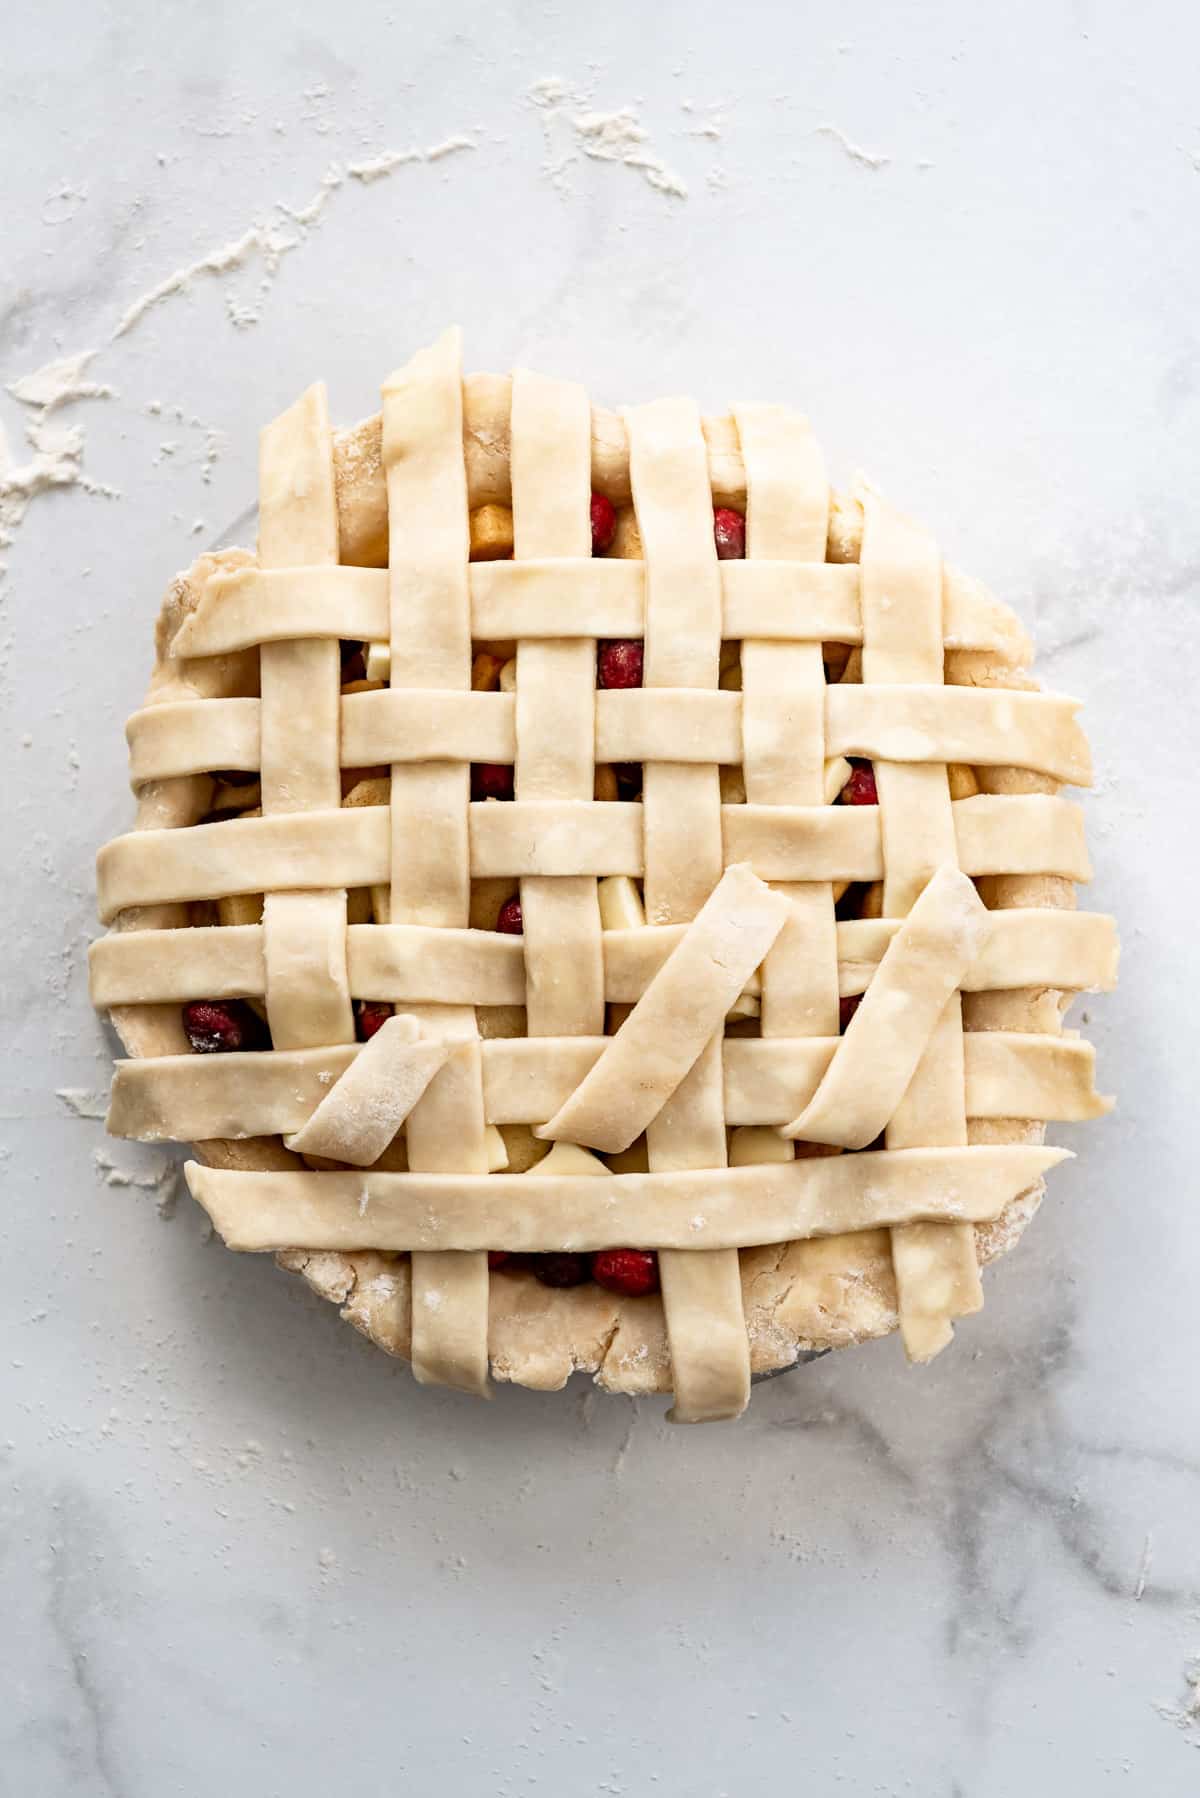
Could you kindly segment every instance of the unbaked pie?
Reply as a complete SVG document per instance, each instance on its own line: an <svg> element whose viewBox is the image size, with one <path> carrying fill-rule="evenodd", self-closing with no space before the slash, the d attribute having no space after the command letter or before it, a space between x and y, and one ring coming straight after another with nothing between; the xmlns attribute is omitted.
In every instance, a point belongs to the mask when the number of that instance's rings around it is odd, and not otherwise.
<svg viewBox="0 0 1200 1798"><path fill-rule="evenodd" d="M450 332L387 380L378 416L336 435L317 385L262 433L258 551L205 554L167 593L147 703L128 723L137 828L100 851L92 988L129 1052L115 1070L109 1128L120 1137L194 1142L187 1182L230 1248L273 1252L421 1379L485 1393L489 1376L553 1389L579 1368L622 1393L671 1390L682 1422L737 1415L754 1374L897 1328L912 1360L928 1360L981 1302L979 1266L1016 1242L1060 1153L1043 1145L1045 1123L1100 1115L1092 1048L1062 1024L1072 995L1113 985L1117 950L1112 920L1075 910L1075 884L1090 875L1080 812L1058 789L1090 779L1074 702L1036 690L1020 624L866 483L833 495L806 420L781 406L747 405L712 421L683 399L602 412L578 386L527 372L463 378L459 333Z"/></svg>

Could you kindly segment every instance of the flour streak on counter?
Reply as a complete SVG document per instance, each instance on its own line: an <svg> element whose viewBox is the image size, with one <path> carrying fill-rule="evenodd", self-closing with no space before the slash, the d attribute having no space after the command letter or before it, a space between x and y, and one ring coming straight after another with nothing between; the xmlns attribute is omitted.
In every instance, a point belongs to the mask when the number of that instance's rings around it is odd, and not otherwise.
<svg viewBox="0 0 1200 1798"><path fill-rule="evenodd" d="M261 260L260 296L269 293L284 257L304 244L333 197L350 180L369 187L405 166L437 164L449 156L476 149L470 136L457 133L426 147L391 150L347 166L331 165L310 201L298 208L276 200L261 219L231 239L167 275L127 305L108 340L114 344L134 331L151 311L186 292L200 277L224 277ZM82 425L60 426L49 422L51 414L78 401L118 398L115 388L87 378L87 369L102 352L94 346L57 359L6 384L7 393L31 411L24 434L32 454L19 463L0 425L0 550L9 546L32 501L48 491L75 488L113 498L119 497L117 489L86 474L83 465L85 434ZM240 330L259 322L260 310L226 293L226 309L231 323ZM0 578L7 570L0 562Z"/></svg>
<svg viewBox="0 0 1200 1798"><path fill-rule="evenodd" d="M586 94L571 91L558 76L536 80L527 91L528 101L541 112L548 159L542 168L562 193L570 191L565 179L567 167L578 160L579 153L593 160L621 164L635 170L655 190L671 198L685 200L689 194L684 180L651 149L648 134L632 105L608 112L595 110ZM719 135L719 126L714 126L703 135Z"/></svg>
<svg viewBox="0 0 1200 1798"><path fill-rule="evenodd" d="M174 271L128 306L113 333L114 341L126 335L154 306L185 291L199 275L225 275L261 256L264 272L259 291L268 292L284 256L303 245L333 196L350 177L367 186L387 176L401 166L435 163L454 153L475 149L474 140L461 134L427 147L384 152L368 161L351 164L345 169L335 163L326 173L311 201L298 209L276 200L265 220L252 224L241 236L209 252L188 265ZM228 294L225 299L231 323L240 328L259 322L259 311L241 306Z"/></svg>
<svg viewBox="0 0 1200 1798"><path fill-rule="evenodd" d="M75 486L116 498L116 489L93 481L82 470L84 435L81 426L60 427L49 422L52 412L81 400L116 397L113 387L86 378L86 371L98 352L93 348L57 359L7 385L8 394L32 412L24 434L33 454L25 463L17 463L0 427L0 548L8 547L32 500L51 489Z"/></svg>

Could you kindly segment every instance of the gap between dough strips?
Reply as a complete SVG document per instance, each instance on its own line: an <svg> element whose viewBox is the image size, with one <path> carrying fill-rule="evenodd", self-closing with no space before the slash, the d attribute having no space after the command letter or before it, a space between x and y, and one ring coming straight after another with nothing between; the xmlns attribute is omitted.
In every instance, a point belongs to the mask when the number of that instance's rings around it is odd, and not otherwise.
<svg viewBox="0 0 1200 1798"><path fill-rule="evenodd" d="M737 1416L755 1373L898 1327L911 1359L929 1359L983 1300L978 1267L1021 1234L1059 1152L1041 1146L1046 1122L1101 1115L1091 1048L1062 1024L1070 997L1115 982L1113 921L1075 910L1075 883L1090 876L1079 811L1058 789L1091 779L1075 702L1036 690L1018 622L867 485L835 496L806 420L780 405L746 405L715 421L680 399L603 412L576 385L530 373L463 377L459 333L450 331L385 382L381 415L335 435L318 385L262 434L258 550L205 557L167 595L151 692L128 728L137 820L98 857L98 906L111 931L91 951L93 999L111 1010L129 1057L116 1068L109 1128L140 1140L193 1140L189 1185L232 1247L273 1251L421 1378L486 1395L490 1376L555 1387L583 1367L614 1391L674 1390L677 1421Z"/></svg>

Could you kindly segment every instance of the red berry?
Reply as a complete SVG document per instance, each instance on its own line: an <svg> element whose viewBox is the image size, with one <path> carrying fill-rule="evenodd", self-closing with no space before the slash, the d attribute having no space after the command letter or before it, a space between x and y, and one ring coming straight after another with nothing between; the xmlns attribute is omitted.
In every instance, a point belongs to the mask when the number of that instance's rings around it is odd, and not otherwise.
<svg viewBox="0 0 1200 1798"><path fill-rule="evenodd" d="M612 544L616 525L615 511L610 501L603 495L593 492L591 496L590 511L592 555L604 555Z"/></svg>
<svg viewBox="0 0 1200 1798"><path fill-rule="evenodd" d="M487 1251L488 1259L488 1268L493 1271L502 1267L511 1260L511 1253L507 1251L492 1251Z"/></svg>
<svg viewBox="0 0 1200 1798"><path fill-rule="evenodd" d="M259 775L255 771L239 770L219 770L212 773L211 778L215 781L225 785L236 787L251 785L259 779Z"/></svg>
<svg viewBox="0 0 1200 1798"><path fill-rule="evenodd" d="M618 640L605 643L600 648L598 660L598 686L605 689L627 689L641 687L643 680L643 643L639 640Z"/></svg>
<svg viewBox="0 0 1200 1798"><path fill-rule="evenodd" d="M198 1053L236 1052L251 1047L256 1032L252 1027L257 1021L247 1007L237 1001L219 1001L199 1000L183 1005L182 1022L192 1050Z"/></svg>
<svg viewBox="0 0 1200 1798"><path fill-rule="evenodd" d="M745 515L730 508L718 507L713 512L715 546L718 559L724 560L745 558Z"/></svg>
<svg viewBox="0 0 1200 1798"><path fill-rule="evenodd" d="M536 1258L534 1270L539 1281L544 1285L555 1288L574 1287L587 1281L589 1277L588 1259L585 1255L565 1252L544 1254Z"/></svg>
<svg viewBox="0 0 1200 1798"><path fill-rule="evenodd" d="M514 799L514 770L510 764L473 764L471 772L471 793L474 800L497 800L508 801Z"/></svg>
<svg viewBox="0 0 1200 1798"><path fill-rule="evenodd" d="M341 646L341 670L340 677L343 684L353 681L366 679L365 645L359 642L344 641Z"/></svg>
<svg viewBox="0 0 1200 1798"><path fill-rule="evenodd" d="M630 801L640 797L643 785L643 764L633 763L613 763L617 781L619 798Z"/></svg>
<svg viewBox="0 0 1200 1798"><path fill-rule="evenodd" d="M657 1255L651 1252L628 1248L619 1248L596 1253L592 1257L592 1277L599 1285L622 1296L639 1297L658 1290L659 1280Z"/></svg>
<svg viewBox="0 0 1200 1798"><path fill-rule="evenodd" d="M878 805L878 795L874 771L870 763L856 763L840 795L841 803L852 805Z"/></svg>
<svg viewBox="0 0 1200 1798"><path fill-rule="evenodd" d="M356 1003L355 1010L356 1033L359 1040L365 1042L370 1040L393 1014L391 1005L380 1002L361 1001Z"/></svg>
<svg viewBox="0 0 1200 1798"><path fill-rule="evenodd" d="M851 1020L855 1014L861 1002L861 995L841 997L839 1001L839 1031L844 1034Z"/></svg>
<svg viewBox="0 0 1200 1798"><path fill-rule="evenodd" d="M496 930L501 933L519 935L523 934L523 916L519 897L515 895L504 902L499 911L496 924Z"/></svg>

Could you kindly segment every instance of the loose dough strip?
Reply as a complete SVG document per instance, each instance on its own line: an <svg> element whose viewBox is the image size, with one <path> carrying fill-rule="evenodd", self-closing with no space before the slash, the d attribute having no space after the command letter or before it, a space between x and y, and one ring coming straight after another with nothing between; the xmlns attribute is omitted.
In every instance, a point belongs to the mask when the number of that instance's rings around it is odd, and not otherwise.
<svg viewBox="0 0 1200 1798"><path fill-rule="evenodd" d="M1068 1152L1024 1144L871 1153L732 1168L624 1174L602 1181L579 1175L538 1178L537 1170L498 1178L482 1174L241 1172L185 1163L187 1184L232 1250L269 1252L294 1245L316 1250L376 1249L395 1252L482 1253L490 1244L518 1252L590 1252L637 1242L647 1247L699 1251L805 1239L918 1220L987 1221L1066 1156Z"/></svg>
<svg viewBox="0 0 1200 1798"><path fill-rule="evenodd" d="M725 1014L782 929L788 915L787 901L767 889L745 865L728 869L666 963L583 1083L553 1118L535 1133L544 1138L570 1140L608 1152L622 1151L647 1127L682 1081L713 1034L721 1030Z"/></svg>
<svg viewBox="0 0 1200 1798"><path fill-rule="evenodd" d="M451 1052L446 1040L422 1041L416 1018L405 1014L389 1017L356 1056L300 1130L284 1139L291 1151L343 1161L360 1168L372 1165L384 1151Z"/></svg>
<svg viewBox="0 0 1200 1798"><path fill-rule="evenodd" d="M893 938L811 1102L783 1130L787 1136L861 1151L884 1129L896 1113L950 997L957 992L964 970L981 951L992 923L970 880L949 864L935 874Z"/></svg>

